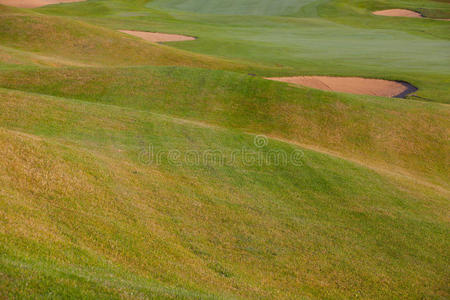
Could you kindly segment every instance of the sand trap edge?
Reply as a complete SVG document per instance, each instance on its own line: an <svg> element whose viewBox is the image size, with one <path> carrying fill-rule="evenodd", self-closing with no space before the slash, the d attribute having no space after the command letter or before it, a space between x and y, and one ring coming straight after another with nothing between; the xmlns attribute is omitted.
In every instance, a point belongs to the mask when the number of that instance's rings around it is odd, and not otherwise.
<svg viewBox="0 0 450 300"><path fill-rule="evenodd" d="M150 42L157 43L174 42L187 41L191 41L199 39L197 37L177 34L173 34L154 32L139 31L131 30L117 30L120 32L137 37Z"/></svg>
<svg viewBox="0 0 450 300"><path fill-rule="evenodd" d="M418 88L411 84L407 82L403 81L393 81L403 85L405 87L405 91L397 95L392 97L393 98L405 98L409 95L419 90L418 89Z"/></svg>
<svg viewBox="0 0 450 300"><path fill-rule="evenodd" d="M61 0L47 1L49 2L38 0L22 0L21 3L17 3L17 0L0 0L0 4L3 5L14 7L22 8L26 8L30 9L42 7L50 5L63 4L70 3L83 2L88 0Z"/></svg>
<svg viewBox="0 0 450 300"><path fill-rule="evenodd" d="M290 77L267 77L263 79L282 82L318 90L344 93L360 95L366 95L393 98L404 98L412 93L416 92L418 88L407 82L381 79L357 77L344 77L322 76L294 76ZM381 85L382 86L375 89L374 90L373 85ZM341 88L341 85L345 85L344 89ZM337 87L339 88L333 88L333 86Z"/></svg>
<svg viewBox="0 0 450 300"><path fill-rule="evenodd" d="M432 18L425 17L424 15L417 11L415 11L407 9L386 9L388 10L373 11L372 14L377 16L396 17L404 17L411 18L426 19L444 21L450 21L450 19ZM399 11L400 12L402 11L409 14L410 15L402 15L401 13L397 14L389 14L395 11ZM386 13L388 14L383 14Z"/></svg>
<svg viewBox="0 0 450 300"><path fill-rule="evenodd" d="M424 16L419 12L407 9L388 9L384 10L381 10L372 12L373 15L381 16L394 17L400 17L419 18L424 18Z"/></svg>

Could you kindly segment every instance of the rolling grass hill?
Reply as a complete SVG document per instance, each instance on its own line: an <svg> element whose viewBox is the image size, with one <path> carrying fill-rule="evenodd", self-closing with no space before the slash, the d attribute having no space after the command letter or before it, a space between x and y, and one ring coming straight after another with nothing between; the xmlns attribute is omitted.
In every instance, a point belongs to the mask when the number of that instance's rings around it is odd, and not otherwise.
<svg viewBox="0 0 450 300"><path fill-rule="evenodd" d="M91 25L86 23L63 18L31 13L25 10L15 9L0 5L0 39L2 47L6 53L0 57L0 61L7 62L11 52L18 52L20 56L29 57L28 64L39 62L32 58L40 56L43 61L53 62L53 67L57 61L56 66L67 65L88 65L92 66L107 65L181 65L212 68L235 69L247 69L246 65L227 61L174 49L159 45L149 43L122 33Z"/></svg>
<svg viewBox="0 0 450 300"><path fill-rule="evenodd" d="M271 1L186 1L103 0L57 5L28 10L0 6L0 221L0 298L177 299L418 299L444 299L449 297L449 211L450 207L449 166L449 24L443 21L398 19L372 16L369 12L376 9L419 7L419 11L442 17L450 11L446 2L412 1L285 0L274 6ZM420 90L405 100L327 92L265 80L264 76L307 74L361 76L410 81ZM118 29L141 30L194 35L199 40L158 45L119 33Z"/></svg>
<svg viewBox="0 0 450 300"><path fill-rule="evenodd" d="M142 2L100 1L83 4L78 3L66 6L43 8L38 10L47 13L76 15L76 7L87 6L85 10L80 9L77 17L85 21L115 29L158 31L170 33L180 33L198 37L198 41L174 43L170 44L177 48L199 53L272 66L275 70L255 70L251 73L270 77L304 75L358 76L407 81L420 88L416 95L430 101L450 103L449 74L450 22L427 19L391 18L371 15L372 11L396 6L409 8L413 4L430 9L443 9L449 4L432 1L387 2L337 0L331 1L314 1L306 5L306 1L285 1L286 4L302 6L298 10L292 9L289 17L263 16L264 12L254 15L241 16L236 14L247 13L245 7L256 2L235 0L219 1L237 12L233 15L197 14L197 5L211 10L214 6L201 5L205 1L194 0L181 2L162 0L143 5ZM167 11L156 10L154 6L160 2L169 5L179 2L186 10L171 10ZM98 6L109 7L105 14L99 12ZM271 7L260 5L261 10ZM282 6L278 5L273 14Z"/></svg>
<svg viewBox="0 0 450 300"><path fill-rule="evenodd" d="M114 105L176 116L249 132L260 133L308 145L314 145L322 149L336 152L343 156L356 159L391 170L398 168L449 188L449 146L447 141L450 111L447 105L396 99L388 100L367 96L363 98L354 96L328 95L318 91L288 86L284 84L229 72L173 67L135 67L131 68L81 68L35 69L24 71L11 71L0 73L0 87L80 100Z"/></svg>
<svg viewBox="0 0 450 300"><path fill-rule="evenodd" d="M142 146L153 145L156 151L174 149L203 151L213 148L227 155L233 150L243 147L257 151L250 136L223 129L212 128L142 111L3 90L1 94L2 114L2 211L4 215L2 227L2 290L18 295L55 293L56 296L93 295L97 293L118 296L165 294L168 286L184 288L172 293L195 298L193 292L225 296L294 298L300 294L312 297L354 296L356 283L361 296L376 297L395 295L399 297L436 296L445 292L445 253L448 231L444 207L449 208L446 199L431 189L406 189L404 183L387 179L366 168L335 158L305 150L301 166L245 166L240 159L228 166L209 161L199 166L180 159L180 165L164 161L148 165L138 160ZM293 146L271 140L263 153L272 150L293 151ZM24 275L18 270L23 268L29 270Z"/></svg>

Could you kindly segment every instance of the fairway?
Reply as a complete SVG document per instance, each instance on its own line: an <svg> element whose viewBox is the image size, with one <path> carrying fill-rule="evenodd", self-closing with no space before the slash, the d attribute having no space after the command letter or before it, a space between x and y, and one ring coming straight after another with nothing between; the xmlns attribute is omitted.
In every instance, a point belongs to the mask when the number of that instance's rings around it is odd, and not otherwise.
<svg viewBox="0 0 450 300"><path fill-rule="evenodd" d="M223 1L219 0L155 0L157 1L152 1L146 6L150 7L163 8L177 10L187 11L204 14L240 15L261 15L274 16L291 15L303 7L311 3L315 2L315 0L280 0L276 1L268 0L227 0Z"/></svg>
<svg viewBox="0 0 450 300"><path fill-rule="evenodd" d="M440 299L450 298L450 143L450 22L450 2L429 0L152 0L23 1L0 0L0 299ZM379 11L415 13L385 16Z"/></svg>

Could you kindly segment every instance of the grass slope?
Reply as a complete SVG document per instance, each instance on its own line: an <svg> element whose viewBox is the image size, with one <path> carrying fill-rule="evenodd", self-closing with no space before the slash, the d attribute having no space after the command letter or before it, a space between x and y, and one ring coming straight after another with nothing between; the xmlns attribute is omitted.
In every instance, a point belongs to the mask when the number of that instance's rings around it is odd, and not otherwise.
<svg viewBox="0 0 450 300"><path fill-rule="evenodd" d="M18 9L12 9L0 5L0 42L6 51L15 51L26 54L32 58L37 55L47 57L53 57L53 60L60 61L59 65L64 65L64 60L70 65L92 65L96 66L103 65L181 65L213 68L246 69L248 66L202 55L198 55L156 44L152 44L125 34L81 22L58 17L47 16ZM8 58L0 54L0 61L8 62Z"/></svg>
<svg viewBox="0 0 450 300"><path fill-rule="evenodd" d="M0 86L15 89L94 102L110 104L172 115L252 132L262 133L306 144L313 145L389 169L401 168L447 188L450 181L448 132L450 116L449 107L445 105L396 99L388 100L369 96L365 97L323 93L235 73L173 67L141 67L137 68L86 68L40 69L24 71L12 71L0 73Z"/></svg>
<svg viewBox="0 0 450 300"><path fill-rule="evenodd" d="M0 298L175 299L336 299L449 298L449 254L449 105L448 40L448 22L371 16L374 9L419 7L421 12L443 17L448 11L448 3L431 1L284 0L276 5L268 1L212 1L214 8L203 1L97 0L25 10L0 6L0 229ZM264 80L257 76L307 74L356 75L409 81L420 88L417 95L405 100L331 93ZM156 45L116 32L118 28L198 35L197 41ZM256 133L274 137L261 147L254 144ZM296 155L298 163L273 163L284 153L289 157ZM247 153L257 153L260 163L249 163ZM160 155L158 161L149 162L149 149ZM203 14L191 12L203 8Z"/></svg>
<svg viewBox="0 0 450 300"><path fill-rule="evenodd" d="M86 21L116 29L120 29L182 33L200 38L193 42L172 43L175 47L193 52L263 64L280 68L273 70L254 70L258 75L269 76L310 75L357 76L409 81L420 89L414 99L450 103L449 76L450 22L424 19L390 18L371 15L372 10L406 5L401 1L390 1L388 6L384 2L336 0L332 1L315 1L296 10L292 10L291 17L236 15L199 14L188 11L166 11L159 9L146 7L139 2L116 1L88 2L82 5L78 3L79 11L72 7L44 8L38 11L46 13L76 15ZM449 4L429 1L415 3L422 7L446 9L450 12ZM228 7L239 13L245 13L245 6L253 2L243 1L236 1L237 5ZM203 2L195 0L188 2L184 1L183 5L192 5L192 11ZM104 6L108 8L105 14L98 13L97 6ZM281 5L272 8L274 15ZM303 3L303 1L290 1L289 3ZM409 1L407 5L412 6L415 1Z"/></svg>
<svg viewBox="0 0 450 300"><path fill-rule="evenodd" d="M247 298L346 297L357 295L368 298L389 297L432 297L446 294L447 236L446 213L442 210L449 202L431 190L405 190L403 184L381 177L372 171L348 162L305 150L301 166L245 165L240 157L233 164L223 166L212 161L198 166L181 160L179 165L163 160L158 164L144 164L138 159L142 147L152 144L155 150L180 149L182 156L189 149L197 150L216 149L226 154L243 147L264 153L273 149L291 152L295 149L287 144L272 141L262 150L253 146L253 137L226 130L204 127L172 118L134 110L2 90L0 94L1 112L0 116L2 167L2 230L1 289L6 296L35 294L60 296L97 295L129 297L164 294L164 287L177 286L190 290L179 295L194 298L193 293L212 294L216 297L239 296ZM27 289L19 282L31 282ZM24 265L26 273L17 272Z"/></svg>

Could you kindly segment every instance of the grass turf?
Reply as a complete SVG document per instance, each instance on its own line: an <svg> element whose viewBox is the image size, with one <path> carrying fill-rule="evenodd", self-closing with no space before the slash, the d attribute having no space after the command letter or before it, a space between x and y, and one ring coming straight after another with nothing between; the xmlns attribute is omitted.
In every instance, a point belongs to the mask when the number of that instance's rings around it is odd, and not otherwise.
<svg viewBox="0 0 450 300"><path fill-rule="evenodd" d="M393 8L416 8L427 16L446 17L448 3L431 1L284 1L277 6L265 1L215 1L210 7L201 1L96 1L50 6L32 11L0 7L0 187L0 298L185 298L189 299L254 298L448 298L449 229L448 151L449 113L448 104L448 22L379 17L369 14L373 10ZM364 76L409 81L420 88L416 95L405 100L331 93L295 87L246 75L251 72L259 76L313 74ZM230 159L234 150L248 149L268 160L275 150L290 154L302 151L301 164L247 164L242 154L225 166L210 156L200 164L188 160L190 151L201 153L213 149ZM198 35L197 41L155 45L116 32L118 28ZM162 157L159 163L145 164L142 158L150 144ZM253 133L273 136L263 148L255 147ZM176 150L176 164L167 156L169 150Z"/></svg>
<svg viewBox="0 0 450 300"><path fill-rule="evenodd" d="M1 94L2 123L2 211L4 215L2 233L4 291L9 295L35 293L76 296L71 286L79 287L85 295L112 293L131 296L139 290L139 283L148 288L147 295L155 295L151 287L176 286L194 292L223 296L295 298L302 295L312 297L345 297L355 294L354 283L358 286L358 294L365 297L400 297L435 296L445 293L445 272L448 228L445 221L448 204L445 198L431 189L405 190L405 182L387 179L363 167L305 149L301 166L246 166L240 158L232 164L223 166L212 161L197 166L181 160L179 166L163 159L159 164L144 164L138 159L141 149L151 144L156 150L180 149L182 156L188 150L218 149L226 155L242 147L258 151L253 144L253 137L224 129L210 128L147 112L3 90ZM272 149L292 152L293 146L271 140L263 153ZM17 284L19 275L32 283L28 290ZM25 274L16 272L20 265L28 266Z"/></svg>
<svg viewBox="0 0 450 300"><path fill-rule="evenodd" d="M284 84L230 72L173 67L133 67L129 68L85 68L35 69L24 71L11 71L0 73L0 86L37 93L115 105L171 115L251 132L261 133L327 149L345 156L373 163L378 166L393 170L397 167L447 187L449 182L447 130L450 111L447 105L395 99L386 100L375 97L346 96L293 87ZM384 132L389 132L389 139L385 136Z"/></svg>
<svg viewBox="0 0 450 300"><path fill-rule="evenodd" d="M180 2L174 1L160 1L173 9L179 7L173 3L179 3L185 10L160 10L158 1L144 5L140 2L102 1L76 5L44 8L38 10L46 13L57 14L68 13L84 20L114 29L122 29L179 33L199 37L196 41L188 42L170 43L175 47L193 52L267 65L279 69L254 70L258 75L273 76L307 75L359 76L408 81L419 87L418 99L448 103L450 91L448 87L449 69L449 22L427 19L390 18L371 15L371 11L384 8L417 6L432 10L449 11L448 4L430 1L386 2L336 0L332 1L284 1L287 5L298 6L298 9L289 9L289 16L278 17L278 9L283 9L282 5L257 7L268 12L258 11L254 14L246 10L253 1L220 1L224 7L233 11L233 15L201 14L194 13L200 6L210 10L214 7L219 9L220 5L202 5L202 1L193 0ZM107 7L106 14L99 14L99 7ZM73 9L77 7L84 8L79 10Z"/></svg>

